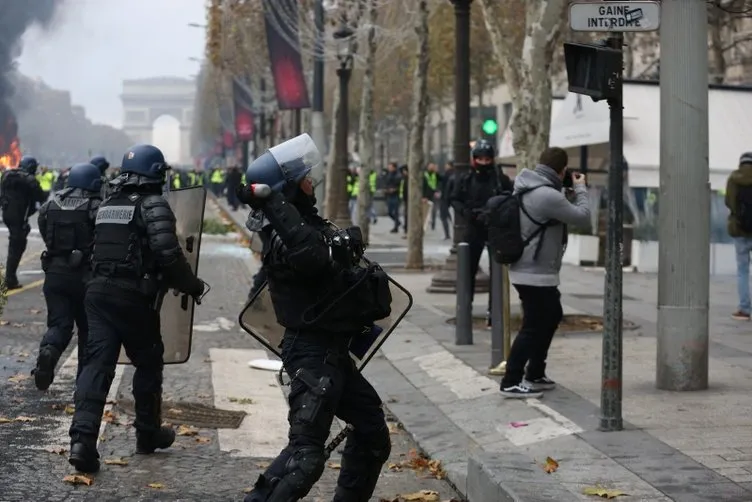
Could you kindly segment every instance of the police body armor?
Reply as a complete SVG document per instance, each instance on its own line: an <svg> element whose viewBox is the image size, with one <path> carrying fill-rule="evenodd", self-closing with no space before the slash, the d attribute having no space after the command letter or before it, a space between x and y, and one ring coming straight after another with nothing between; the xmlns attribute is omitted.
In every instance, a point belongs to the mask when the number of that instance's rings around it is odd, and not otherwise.
<svg viewBox="0 0 752 502"><path fill-rule="evenodd" d="M347 330L351 337L350 354L361 371L385 341L391 335L413 305L412 294L386 274L374 263L363 256L351 269L318 285L309 285L293 288L290 280L267 281L251 299L239 316L239 323L243 329L276 355L281 358L280 346L285 332L288 328L327 331ZM375 322L366 322L356 315L363 312L366 302L357 296L364 293L370 297L374 291L359 287L358 281L369 281L374 268L383 275L389 291L376 296L390 296L389 314ZM292 296L301 308L294 312L275 311L275 304L287 303ZM333 223L325 221L328 227L322 232L326 239L332 239L339 229ZM264 239L266 246L274 245L280 239ZM375 310L382 310L384 306L374 305ZM336 241L329 244L336 247Z"/></svg>
<svg viewBox="0 0 752 502"><path fill-rule="evenodd" d="M56 194L47 208L46 217L47 222L46 233L43 237L47 248L42 257L42 262L45 272L60 267L76 270L85 268L88 262L94 237L91 219L91 214L93 199L82 195L78 190L68 188Z"/></svg>

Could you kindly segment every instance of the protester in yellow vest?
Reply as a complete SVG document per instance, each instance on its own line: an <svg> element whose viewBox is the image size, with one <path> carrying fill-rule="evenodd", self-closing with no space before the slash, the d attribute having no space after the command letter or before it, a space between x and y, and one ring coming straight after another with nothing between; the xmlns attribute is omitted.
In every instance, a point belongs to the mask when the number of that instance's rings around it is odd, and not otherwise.
<svg viewBox="0 0 752 502"><path fill-rule="evenodd" d="M212 172L210 178L210 182L212 191L216 196L220 196L222 192L224 187L225 175L224 170L220 167L216 167Z"/></svg>
<svg viewBox="0 0 752 502"><path fill-rule="evenodd" d="M55 176L47 167L42 167L40 172L35 176L42 190L48 196L52 189L55 180Z"/></svg>

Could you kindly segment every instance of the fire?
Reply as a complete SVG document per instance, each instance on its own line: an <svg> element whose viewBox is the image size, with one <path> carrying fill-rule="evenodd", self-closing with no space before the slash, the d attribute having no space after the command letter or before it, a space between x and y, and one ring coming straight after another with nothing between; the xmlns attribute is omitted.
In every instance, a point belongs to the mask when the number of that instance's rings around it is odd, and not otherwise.
<svg viewBox="0 0 752 502"><path fill-rule="evenodd" d="M18 138L14 138L11 142L8 150L6 154L0 155L0 169L12 168L11 169L17 168L21 158L21 153L20 146Z"/></svg>

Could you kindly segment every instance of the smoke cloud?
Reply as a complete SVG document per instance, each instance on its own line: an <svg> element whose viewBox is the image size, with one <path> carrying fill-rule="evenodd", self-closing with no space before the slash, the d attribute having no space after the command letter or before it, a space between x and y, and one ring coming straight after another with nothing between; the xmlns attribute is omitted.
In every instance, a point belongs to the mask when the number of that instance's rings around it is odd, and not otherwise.
<svg viewBox="0 0 752 502"><path fill-rule="evenodd" d="M22 37L31 25L38 25L47 30L54 22L57 12L66 0L0 0L0 165L15 164L19 155L17 137L17 124L15 116L10 105L10 101L14 94L13 79L13 74L16 67L16 61L22 51ZM8 161L4 158L11 153L13 158Z"/></svg>

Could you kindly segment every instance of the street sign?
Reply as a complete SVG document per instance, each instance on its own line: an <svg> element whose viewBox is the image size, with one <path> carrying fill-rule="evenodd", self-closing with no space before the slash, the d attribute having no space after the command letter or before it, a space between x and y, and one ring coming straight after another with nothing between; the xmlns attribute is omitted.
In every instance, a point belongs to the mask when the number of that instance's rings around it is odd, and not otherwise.
<svg viewBox="0 0 752 502"><path fill-rule="evenodd" d="M660 3L656 1L635 1L609 2L583 3L574 3L570 5L569 14L570 26L573 31L602 32L641 32L658 30L660 26Z"/></svg>

